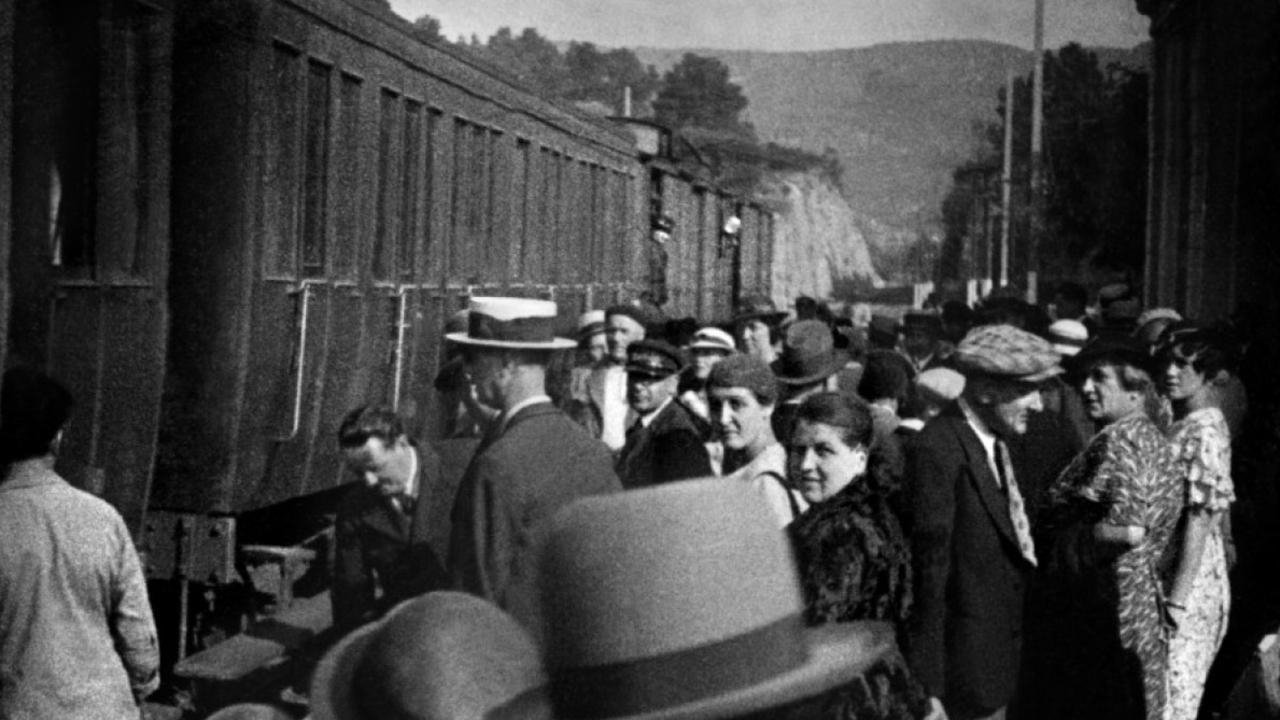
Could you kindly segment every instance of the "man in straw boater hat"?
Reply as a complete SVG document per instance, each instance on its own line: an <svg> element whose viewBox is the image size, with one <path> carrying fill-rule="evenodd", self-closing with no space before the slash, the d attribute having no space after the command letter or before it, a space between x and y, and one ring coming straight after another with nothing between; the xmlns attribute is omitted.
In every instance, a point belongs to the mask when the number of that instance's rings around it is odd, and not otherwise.
<svg viewBox="0 0 1280 720"><path fill-rule="evenodd" d="M1014 695L1021 659L1025 588L1038 562L1015 464L1007 445L1026 433L1030 414L1042 410L1041 383L1060 373L1059 356L1045 339L1007 325L990 325L972 329L952 354L952 365L966 377L961 396L907 443L906 485L912 541L916 604L908 628L909 660L930 695L942 702L950 718L1003 718Z"/></svg>
<svg viewBox="0 0 1280 720"><path fill-rule="evenodd" d="M713 473L704 440L704 429L699 419L675 397L681 372L684 367L683 352L665 342L656 340L643 340L631 344L628 349L627 376L627 398L636 418L626 435L626 441L617 460L617 471L624 487L629 489L677 480L708 476Z"/></svg>
<svg viewBox="0 0 1280 720"><path fill-rule="evenodd" d="M524 620L531 611L527 557L536 525L574 498L620 490L609 450L553 405L546 393L546 368L553 352L573 349L577 343L552 335L558 309L552 301L499 297L475 297L470 300L467 331L447 334L447 340L462 346L468 375L481 401L502 411L479 445L462 478L452 513L452 530L448 565L455 587L488 599Z"/></svg>
<svg viewBox="0 0 1280 720"><path fill-rule="evenodd" d="M545 641L542 649L549 683L525 694L494 714L493 718L556 718L582 720L711 720L721 718L841 717L884 717L883 709L903 703L909 679L895 644L893 626L880 622L835 623L808 628L792 548L763 503L736 483L717 478L670 484L575 502L554 517L538 550Z"/></svg>

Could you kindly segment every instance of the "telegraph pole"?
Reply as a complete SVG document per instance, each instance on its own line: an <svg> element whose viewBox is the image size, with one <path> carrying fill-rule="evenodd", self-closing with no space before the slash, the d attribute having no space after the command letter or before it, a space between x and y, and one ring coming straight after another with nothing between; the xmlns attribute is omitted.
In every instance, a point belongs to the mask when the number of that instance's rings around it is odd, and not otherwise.
<svg viewBox="0 0 1280 720"><path fill-rule="evenodd" d="M1037 281L1040 268L1039 246L1044 227L1044 201L1042 144L1043 118L1044 15L1045 9L1044 0L1035 0L1034 59L1032 95L1032 114L1030 160L1031 221L1028 242L1028 270L1037 273Z"/></svg>
<svg viewBox="0 0 1280 720"><path fill-rule="evenodd" d="M1012 69L1008 69L1006 78L1003 161L1001 181L1002 189L1001 232L1000 236L998 266L999 265L998 287L1008 286L1008 274L1009 256L1011 248L1010 238L1012 207L1012 164L1013 140L1014 73Z"/></svg>

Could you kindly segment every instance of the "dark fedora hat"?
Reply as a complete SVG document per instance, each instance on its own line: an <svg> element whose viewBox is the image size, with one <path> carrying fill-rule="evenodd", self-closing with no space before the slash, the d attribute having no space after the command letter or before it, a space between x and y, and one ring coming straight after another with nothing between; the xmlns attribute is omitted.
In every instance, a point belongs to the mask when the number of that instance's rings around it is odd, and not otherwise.
<svg viewBox="0 0 1280 720"><path fill-rule="evenodd" d="M849 682L895 648L888 623L838 623L808 629L803 622L803 602L792 551L764 505L730 481L709 478L578 500L557 513L547 527L538 551L548 684L544 698L556 718L582 720L686 720L736 717L812 698Z"/></svg>
<svg viewBox="0 0 1280 720"><path fill-rule="evenodd" d="M740 301L731 322L735 325L755 319L763 320L768 323L777 323L787 316L788 312L779 310L773 300L767 296L761 294L747 295Z"/></svg>
<svg viewBox="0 0 1280 720"><path fill-rule="evenodd" d="M1156 366L1156 360L1149 346L1136 337L1124 334L1103 334L1087 342L1076 355L1064 359L1063 363L1072 371L1077 373L1085 371L1093 365L1102 364L1129 365L1154 375Z"/></svg>
<svg viewBox="0 0 1280 720"><path fill-rule="evenodd" d="M817 320L803 320L792 323L787 329L780 356L772 363L772 368L780 383L787 385L806 385L820 381L834 374L846 365L849 359L846 353L835 349L831 331L825 323Z"/></svg>

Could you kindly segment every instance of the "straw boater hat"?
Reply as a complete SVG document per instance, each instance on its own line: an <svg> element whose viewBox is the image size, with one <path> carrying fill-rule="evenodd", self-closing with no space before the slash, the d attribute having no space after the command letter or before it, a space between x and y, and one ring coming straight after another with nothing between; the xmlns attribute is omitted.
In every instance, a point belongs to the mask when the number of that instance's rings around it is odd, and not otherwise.
<svg viewBox="0 0 1280 720"><path fill-rule="evenodd" d="M726 354L733 353L735 349L733 338L725 331L715 327L703 327L694 332L693 341L689 346L689 350L709 350L720 351Z"/></svg>
<svg viewBox="0 0 1280 720"><path fill-rule="evenodd" d="M433 592L401 603L379 622L364 625L341 640L325 655L312 677L309 716L315 720L369 720L387 718L478 718L546 681L536 643L514 619L493 604L467 593Z"/></svg>
<svg viewBox="0 0 1280 720"><path fill-rule="evenodd" d="M1079 321L1070 319L1063 319L1054 322L1047 328L1047 335L1053 349L1065 357L1076 355L1089 339L1089 333L1087 327Z"/></svg>
<svg viewBox="0 0 1280 720"><path fill-rule="evenodd" d="M846 353L835 349L831 331L825 323L817 320L803 320L792 323L787 329L781 353L772 366L779 382L788 385L806 385L820 381L836 373L847 364L849 358Z"/></svg>
<svg viewBox="0 0 1280 720"><path fill-rule="evenodd" d="M570 339L555 337L553 329L557 321L557 307L554 301L506 297L472 297L469 301L466 332L447 333L446 340L464 345L481 347L538 350L562 350L576 347L577 343Z"/></svg>
<svg viewBox="0 0 1280 720"><path fill-rule="evenodd" d="M577 324L577 339L581 342L598 334L604 333L606 329L605 321L606 321L605 311L602 309L588 311L580 315Z"/></svg>
<svg viewBox="0 0 1280 720"><path fill-rule="evenodd" d="M786 536L779 532L764 505L729 481L712 478L577 500L553 517L540 548L539 565L546 644L543 651L550 680L543 702L550 701L556 717L583 720L610 719L685 720L733 717L814 697L850 681L893 650L893 628L887 623L838 623L806 629L796 567Z"/></svg>

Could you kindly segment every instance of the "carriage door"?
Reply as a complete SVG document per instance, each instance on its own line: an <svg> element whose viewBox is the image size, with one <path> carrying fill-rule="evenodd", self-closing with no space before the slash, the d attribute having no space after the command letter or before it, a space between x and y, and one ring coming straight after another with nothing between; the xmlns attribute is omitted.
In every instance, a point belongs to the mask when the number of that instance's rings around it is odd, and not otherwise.
<svg viewBox="0 0 1280 720"><path fill-rule="evenodd" d="M8 364L26 363L43 368L70 387L76 402L58 466L66 478L115 504L135 532L145 509L154 457L167 335L166 264L168 248L169 64L173 17L167 4L119 0L88 5L70 0L19 0L14 8L13 245L8 269L13 291Z"/></svg>

